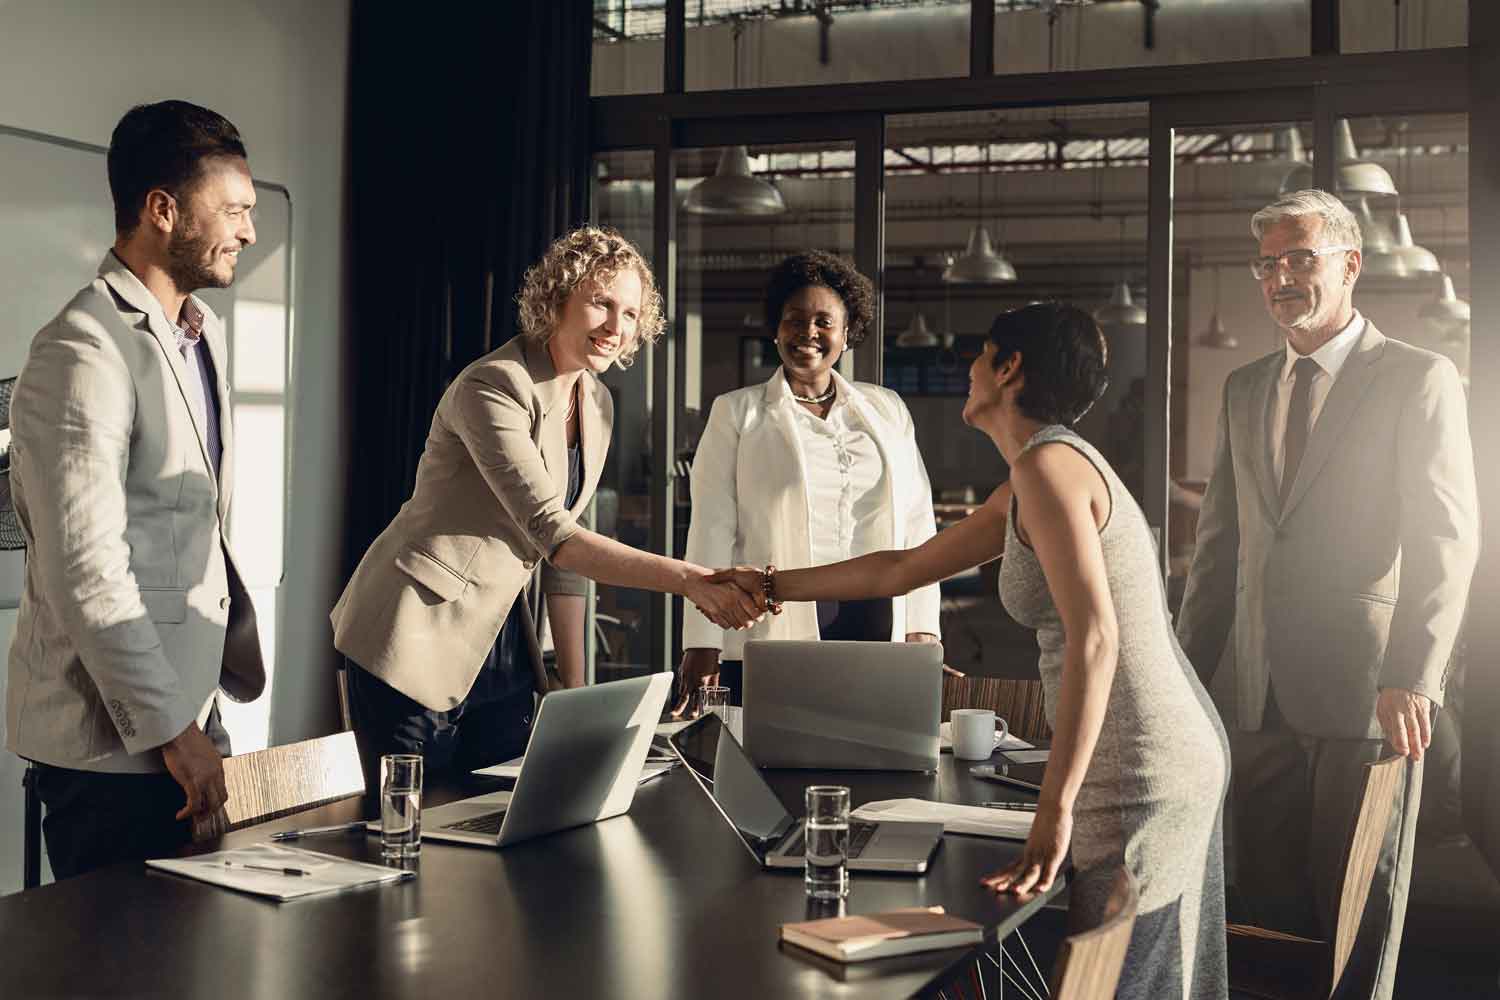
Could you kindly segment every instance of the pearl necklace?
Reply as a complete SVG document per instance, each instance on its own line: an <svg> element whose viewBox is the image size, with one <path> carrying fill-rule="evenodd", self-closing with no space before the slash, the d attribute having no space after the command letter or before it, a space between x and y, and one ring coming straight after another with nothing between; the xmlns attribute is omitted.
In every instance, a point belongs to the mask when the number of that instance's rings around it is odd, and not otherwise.
<svg viewBox="0 0 1500 1000"><path fill-rule="evenodd" d="M807 404L821 404L833 398L835 391L835 385L830 379L830 384L826 391L816 396L804 396L797 394L794 389L791 392L793 399L799 402Z"/></svg>

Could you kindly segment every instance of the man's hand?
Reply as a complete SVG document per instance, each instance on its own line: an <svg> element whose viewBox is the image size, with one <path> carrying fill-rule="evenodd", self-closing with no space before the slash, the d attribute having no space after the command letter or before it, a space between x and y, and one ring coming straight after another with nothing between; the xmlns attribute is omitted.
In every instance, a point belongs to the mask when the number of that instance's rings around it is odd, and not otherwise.
<svg viewBox="0 0 1500 1000"><path fill-rule="evenodd" d="M717 683L719 668L719 650L711 648L689 648L684 651L679 670L679 700L671 715L676 719L686 719L692 708L692 698L700 687L706 684Z"/></svg>
<svg viewBox="0 0 1500 1000"><path fill-rule="evenodd" d="M195 721L178 736L161 747L163 758L169 772L186 793L186 804L177 812L175 819L180 820L193 816L211 816L225 804L228 799L221 754Z"/></svg>
<svg viewBox="0 0 1500 1000"><path fill-rule="evenodd" d="M1396 753L1419 762L1431 740L1431 701L1425 696L1402 688L1381 688L1376 707L1377 718L1388 742Z"/></svg>
<svg viewBox="0 0 1500 1000"><path fill-rule="evenodd" d="M759 594L744 589L730 582L721 582L718 578L720 574L706 574L691 581L685 595L709 621L721 628L743 629L755 624L764 614L764 603Z"/></svg>

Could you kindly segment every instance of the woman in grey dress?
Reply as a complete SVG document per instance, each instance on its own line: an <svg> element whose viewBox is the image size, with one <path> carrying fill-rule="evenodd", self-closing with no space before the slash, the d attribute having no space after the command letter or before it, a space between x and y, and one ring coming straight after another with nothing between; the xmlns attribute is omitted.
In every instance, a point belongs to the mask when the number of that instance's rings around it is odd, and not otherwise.
<svg viewBox="0 0 1500 1000"><path fill-rule="evenodd" d="M878 553L828 566L790 572L731 570L741 587L761 586L773 609L779 600L858 599L901 593L1003 554L1000 598L1014 618L1037 631L1046 710L1055 737L1031 833L1020 860L985 880L995 890L1024 894L1049 888L1072 845L1071 920L1084 927L1100 920L1115 866L1124 864L1140 882L1140 906L1117 996L1134 998L1207 1000L1226 997L1224 898L1220 817L1228 779L1228 747L1220 720L1173 634L1153 542L1142 512L1103 457L1070 428L1105 388L1106 341L1090 316L1074 307L1042 303L999 316L973 366L964 421L989 435L1011 468L1011 477L974 514L916 549Z"/></svg>

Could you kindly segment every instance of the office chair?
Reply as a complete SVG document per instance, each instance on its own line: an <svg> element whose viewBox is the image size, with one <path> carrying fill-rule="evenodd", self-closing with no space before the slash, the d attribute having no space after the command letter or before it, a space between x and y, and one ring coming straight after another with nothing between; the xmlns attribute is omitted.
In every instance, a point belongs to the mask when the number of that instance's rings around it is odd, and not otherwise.
<svg viewBox="0 0 1500 1000"><path fill-rule="evenodd" d="M224 774L229 800L216 816L194 820L193 841L214 840L228 831L364 794L365 784L353 732L345 731L333 735L297 742L224 759Z"/></svg>
<svg viewBox="0 0 1500 1000"><path fill-rule="evenodd" d="M1228 925L1228 954L1231 995L1273 1000L1326 1000L1338 988L1354 946L1393 809L1395 795L1405 776L1406 759L1402 757L1393 757L1368 765L1361 803L1347 849L1333 941L1315 940L1245 924Z"/></svg>

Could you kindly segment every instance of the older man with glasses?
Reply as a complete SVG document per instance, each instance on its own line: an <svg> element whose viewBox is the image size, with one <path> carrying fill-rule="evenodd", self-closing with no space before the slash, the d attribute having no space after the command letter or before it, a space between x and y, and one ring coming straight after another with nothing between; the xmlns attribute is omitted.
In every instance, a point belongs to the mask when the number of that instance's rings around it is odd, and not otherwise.
<svg viewBox="0 0 1500 1000"><path fill-rule="evenodd" d="M1196 551L1178 624L1180 643L1207 684L1222 663L1232 672L1230 723L1233 767L1234 855L1239 896L1258 925L1317 938L1333 937L1345 853L1363 785L1363 766L1394 752L1410 760L1340 997L1391 997L1404 919L1421 785L1421 770L1478 553L1477 497L1464 393L1455 366L1447 358L1382 335L1351 303L1362 262L1358 222L1342 201L1321 190L1288 194L1255 214L1250 225L1260 249L1250 265L1271 316L1287 337L1284 348L1231 373L1224 388L1214 467L1201 510Z"/></svg>

